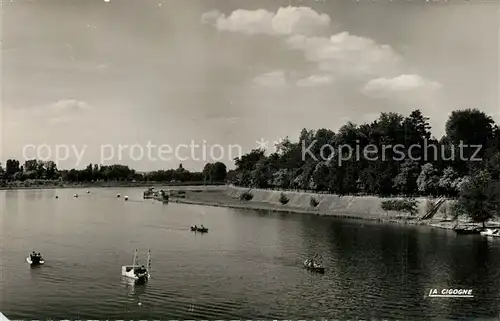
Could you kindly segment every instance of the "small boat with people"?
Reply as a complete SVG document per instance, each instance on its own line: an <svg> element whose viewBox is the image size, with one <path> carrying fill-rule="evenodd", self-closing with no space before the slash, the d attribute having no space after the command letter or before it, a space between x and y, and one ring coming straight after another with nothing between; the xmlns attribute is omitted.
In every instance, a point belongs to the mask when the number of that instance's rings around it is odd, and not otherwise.
<svg viewBox="0 0 500 321"><path fill-rule="evenodd" d="M153 199L162 203L167 204L169 201L169 194L162 189L158 191L153 187L151 187L147 189L149 190L144 191L143 194L143 199Z"/></svg>
<svg viewBox="0 0 500 321"><path fill-rule="evenodd" d="M43 258L41 254L34 251L26 258L26 261L31 265L41 265L45 263Z"/></svg>
<svg viewBox="0 0 500 321"><path fill-rule="evenodd" d="M325 269L316 257L312 259L306 259L303 264L305 268L311 271L320 273L324 273L325 271Z"/></svg>
<svg viewBox="0 0 500 321"><path fill-rule="evenodd" d="M500 229L494 229L488 228L483 231L480 232L480 234L484 236L495 237L500 237Z"/></svg>
<svg viewBox="0 0 500 321"><path fill-rule="evenodd" d="M208 228L204 227L203 225L199 226L195 225L196 226L191 226L191 231L203 233L207 233L208 232Z"/></svg>
<svg viewBox="0 0 500 321"><path fill-rule="evenodd" d="M151 253L149 249L148 254L148 260L147 267L140 265L137 255L137 248L134 253L133 264L129 265L122 266L122 270L121 272L122 276L132 279L138 282L143 281L148 281L151 277L150 273L151 267Z"/></svg>
<svg viewBox="0 0 500 321"><path fill-rule="evenodd" d="M143 193L143 198L146 199L152 199L154 196L156 192L154 187L150 187L145 191Z"/></svg>
<svg viewBox="0 0 500 321"><path fill-rule="evenodd" d="M483 230L479 227L475 226L467 226L461 227L455 226L453 229L457 235L463 235L480 234L481 230Z"/></svg>

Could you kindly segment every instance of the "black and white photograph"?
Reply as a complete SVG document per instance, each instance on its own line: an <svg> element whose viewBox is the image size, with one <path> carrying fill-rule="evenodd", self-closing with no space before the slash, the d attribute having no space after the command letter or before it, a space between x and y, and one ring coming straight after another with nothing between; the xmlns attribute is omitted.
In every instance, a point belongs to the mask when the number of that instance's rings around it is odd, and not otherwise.
<svg viewBox="0 0 500 321"><path fill-rule="evenodd" d="M408 320L500 320L500 0L1 0L0 23L0 321L29 320Z"/></svg>

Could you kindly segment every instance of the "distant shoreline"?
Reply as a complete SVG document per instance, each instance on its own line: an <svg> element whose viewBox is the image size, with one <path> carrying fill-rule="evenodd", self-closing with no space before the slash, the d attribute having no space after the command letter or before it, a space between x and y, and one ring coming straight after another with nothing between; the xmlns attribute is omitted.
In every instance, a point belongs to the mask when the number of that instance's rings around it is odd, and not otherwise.
<svg viewBox="0 0 500 321"><path fill-rule="evenodd" d="M11 182L6 186L0 186L0 190L11 190L50 189L93 188L126 188L143 187L145 188L153 186L173 186L177 187L182 186L217 186L226 185L223 183L190 182L178 182L174 183L170 182L103 182L79 184L63 182L49 182L46 184L42 184L18 182Z"/></svg>

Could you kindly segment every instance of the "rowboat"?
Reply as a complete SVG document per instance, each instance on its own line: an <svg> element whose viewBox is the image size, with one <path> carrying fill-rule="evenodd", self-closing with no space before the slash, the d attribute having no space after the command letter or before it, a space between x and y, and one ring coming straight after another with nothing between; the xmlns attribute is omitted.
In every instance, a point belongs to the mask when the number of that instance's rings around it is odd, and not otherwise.
<svg viewBox="0 0 500 321"><path fill-rule="evenodd" d="M195 226L191 226L191 231L203 233L207 233L208 232L208 228L202 226L200 227Z"/></svg>
<svg viewBox="0 0 500 321"><path fill-rule="evenodd" d="M29 254L26 260L30 265L41 265L45 263L43 257L38 253L32 252L34 253Z"/></svg>
<svg viewBox="0 0 500 321"><path fill-rule="evenodd" d="M140 265L137 256L137 248L134 254L133 265L128 265L122 266L121 274L123 276L136 281L146 281L151 278L150 272L151 266L151 254L149 249L148 254L148 260L147 267Z"/></svg>
<svg viewBox="0 0 500 321"><path fill-rule="evenodd" d="M325 268L319 264L309 259L308 259L304 261L304 267L309 270L314 272L323 273L325 272Z"/></svg>
<svg viewBox="0 0 500 321"><path fill-rule="evenodd" d="M480 234L484 236L495 237L500 237L500 230L498 229L487 229L485 230L480 232Z"/></svg>

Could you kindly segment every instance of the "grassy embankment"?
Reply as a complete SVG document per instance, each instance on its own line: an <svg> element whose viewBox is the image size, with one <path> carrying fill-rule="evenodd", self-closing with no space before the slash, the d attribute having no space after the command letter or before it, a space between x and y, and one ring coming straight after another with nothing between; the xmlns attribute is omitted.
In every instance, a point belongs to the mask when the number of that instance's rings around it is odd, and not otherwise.
<svg viewBox="0 0 500 321"><path fill-rule="evenodd" d="M357 219L372 220L410 224L426 225L436 227L450 229L457 225L461 226L472 225L468 220L453 220L452 209L453 200L444 200L440 203L438 199L424 198L416 198L416 207L413 215L407 212L386 210L382 209L382 202L389 200L401 200L401 198L383 198L375 196L341 196L329 194L321 194L306 192L283 191L259 189L252 189L229 186L213 188L194 187L187 189L180 189L171 193L170 202L178 203L246 209L262 211L320 215ZM429 219L422 219L430 212L434 213ZM252 196L245 200L244 194ZM493 221L490 225L496 225Z"/></svg>

